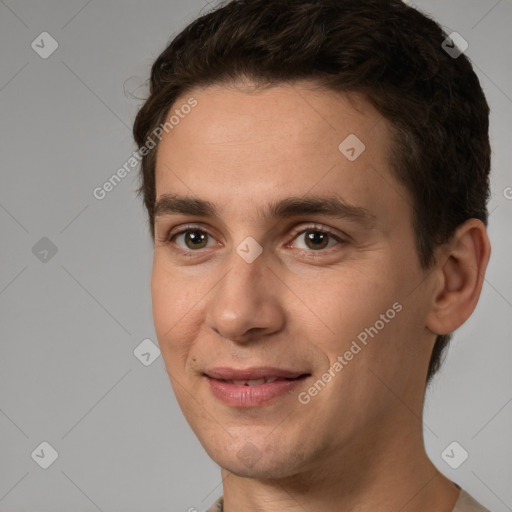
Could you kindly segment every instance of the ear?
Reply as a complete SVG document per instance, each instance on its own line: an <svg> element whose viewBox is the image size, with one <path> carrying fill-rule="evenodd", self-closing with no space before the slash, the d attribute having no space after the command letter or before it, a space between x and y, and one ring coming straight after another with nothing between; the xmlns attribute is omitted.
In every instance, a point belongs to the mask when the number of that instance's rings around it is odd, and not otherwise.
<svg viewBox="0 0 512 512"><path fill-rule="evenodd" d="M454 235L441 254L442 260L437 263L440 274L439 284L434 293L430 310L427 316L427 329L438 335L451 333L465 322L474 311L480 295L491 250L486 228L482 221L475 219L469 219L458 227Z"/></svg>

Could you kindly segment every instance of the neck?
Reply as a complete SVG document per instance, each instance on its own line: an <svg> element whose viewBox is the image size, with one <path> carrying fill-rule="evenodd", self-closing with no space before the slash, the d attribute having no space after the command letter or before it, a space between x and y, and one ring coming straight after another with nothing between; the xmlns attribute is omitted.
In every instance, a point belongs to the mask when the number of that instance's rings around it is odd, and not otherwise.
<svg viewBox="0 0 512 512"><path fill-rule="evenodd" d="M225 469L221 470L224 486L224 512L235 512L239 510L259 512L310 510L356 512L379 510L383 512L451 512L459 496L459 489L436 469L425 452L421 429L421 420L408 413L397 422L397 417L387 428L381 424L375 427L370 427L350 442L350 446L334 450L328 455L319 456L317 461L301 472L278 478L252 478L240 477ZM397 425L403 433L397 436Z"/></svg>

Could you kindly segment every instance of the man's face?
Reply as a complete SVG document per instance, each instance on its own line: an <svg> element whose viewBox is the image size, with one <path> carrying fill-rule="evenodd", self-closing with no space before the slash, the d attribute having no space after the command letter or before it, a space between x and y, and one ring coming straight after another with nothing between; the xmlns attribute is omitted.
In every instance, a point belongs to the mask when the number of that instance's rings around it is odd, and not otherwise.
<svg viewBox="0 0 512 512"><path fill-rule="evenodd" d="M218 86L198 90L176 101L170 115L192 96L198 103L161 141L158 151L156 178L157 207L152 292L155 327L165 364L179 404L202 445L218 464L239 475L271 478L296 474L357 450L361 454L419 421L426 372L434 335L424 327L429 301L429 281L417 260L409 196L392 174L391 139L386 120L359 95L347 96L298 84L277 86L258 92ZM215 212L186 201L176 201L176 196L208 202ZM337 206L337 212L318 209L318 205Z"/></svg>

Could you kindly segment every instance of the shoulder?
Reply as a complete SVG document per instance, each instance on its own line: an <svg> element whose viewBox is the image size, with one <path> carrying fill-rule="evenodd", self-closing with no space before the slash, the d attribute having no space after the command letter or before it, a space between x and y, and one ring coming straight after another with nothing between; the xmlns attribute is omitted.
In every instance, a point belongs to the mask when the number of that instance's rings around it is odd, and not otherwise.
<svg viewBox="0 0 512 512"><path fill-rule="evenodd" d="M467 493L461 489L460 495L452 512L491 512L481 505L475 500ZM219 497L212 505L206 512L223 512L223 497Z"/></svg>
<svg viewBox="0 0 512 512"><path fill-rule="evenodd" d="M459 497L456 503L455 507L452 512L491 512L481 505L462 489L461 489Z"/></svg>
<svg viewBox="0 0 512 512"><path fill-rule="evenodd" d="M207 511L208 512L223 512L223 496L221 496L221 497L217 499ZM481 509L484 510L486 509Z"/></svg>

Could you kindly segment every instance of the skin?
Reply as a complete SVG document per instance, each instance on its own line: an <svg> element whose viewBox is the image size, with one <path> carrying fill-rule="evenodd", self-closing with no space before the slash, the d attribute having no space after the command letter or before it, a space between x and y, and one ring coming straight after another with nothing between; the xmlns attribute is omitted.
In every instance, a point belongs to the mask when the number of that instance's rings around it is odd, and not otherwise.
<svg viewBox="0 0 512 512"><path fill-rule="evenodd" d="M420 266L414 240L410 195L394 178L390 156L391 138L387 121L361 96L322 90L307 81L255 91L246 84L211 86L194 90L176 101L173 110L193 96L199 104L159 142L156 170L157 201L169 193L209 200L219 209L218 217L166 213L156 217L152 293L155 328L170 380L182 411L206 451L222 468L225 512L303 510L314 511L452 511L460 491L434 467L425 453L421 420L428 363L436 335L453 331L467 319L477 303L490 250L484 225L473 218L460 226L451 242L437 249L435 266L427 270ZM246 409L229 407L212 395L203 371L216 365L243 368L263 365L300 370L312 374L297 389L262 406ZM370 224L318 214L301 215L287 219L262 217L259 210L273 200L313 194L317 197L337 197L370 213ZM306 405L298 402L298 394L309 389L350 347L358 334L374 324L396 302L403 307ZM356 134L367 149L351 162L338 149L338 145L350 134ZM327 248L308 247L304 230L329 230L342 240L330 239ZM241 258L235 248L250 235L264 250L251 264ZM198 249L183 235L172 235L189 224L208 233L206 247ZM252 465L240 456L251 442Z"/></svg>

